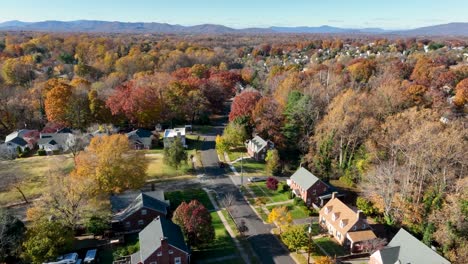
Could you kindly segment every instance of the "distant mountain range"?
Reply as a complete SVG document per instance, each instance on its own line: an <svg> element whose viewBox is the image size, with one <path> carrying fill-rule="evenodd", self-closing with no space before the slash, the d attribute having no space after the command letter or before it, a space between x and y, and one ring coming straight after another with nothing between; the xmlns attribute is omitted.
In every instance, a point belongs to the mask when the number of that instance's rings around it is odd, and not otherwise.
<svg viewBox="0 0 468 264"><path fill-rule="evenodd" d="M308 34L390 34L420 36L434 36L438 35L443 36L468 36L468 23L452 23L406 30L401 30L395 31L378 28L366 28L362 29L342 28L324 25L317 27L284 27L252 28L236 29L221 25L213 24L204 24L192 26L186 26L152 22L150 23L107 21L84 20L70 21L55 21L25 22L14 20L0 23L0 31L28 31L51 32L77 32L100 33L165 33L188 34L220 34L251 33L262 34L285 33Z"/></svg>

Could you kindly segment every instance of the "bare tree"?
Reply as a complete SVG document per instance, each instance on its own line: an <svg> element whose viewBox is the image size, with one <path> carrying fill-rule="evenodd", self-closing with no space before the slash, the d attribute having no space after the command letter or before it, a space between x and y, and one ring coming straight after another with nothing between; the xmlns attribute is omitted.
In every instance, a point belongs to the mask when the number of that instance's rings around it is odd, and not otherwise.
<svg viewBox="0 0 468 264"><path fill-rule="evenodd" d="M225 206L228 211L229 211L230 207L232 206L236 199L233 193L226 193L223 198L222 201L223 205Z"/></svg>
<svg viewBox="0 0 468 264"><path fill-rule="evenodd" d="M73 140L69 140L71 141L67 142L67 146L74 158L77 156L80 151L84 150L84 148L88 145L90 141L90 137L86 134L84 134L80 132L74 132L73 135Z"/></svg>

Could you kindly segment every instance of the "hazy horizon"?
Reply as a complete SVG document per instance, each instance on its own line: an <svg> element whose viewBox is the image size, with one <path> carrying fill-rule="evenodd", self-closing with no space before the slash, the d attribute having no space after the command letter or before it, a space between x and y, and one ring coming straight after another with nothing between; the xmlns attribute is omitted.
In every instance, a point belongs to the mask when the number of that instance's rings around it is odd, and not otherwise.
<svg viewBox="0 0 468 264"><path fill-rule="evenodd" d="M218 24L234 28L265 27L275 26L284 27L293 27L304 26L315 27L325 25L343 28L380 28L389 30L408 29L455 22L468 22L465 12L468 8L468 1L456 0L448 2L418 0L414 1L395 0L391 2L379 3L367 0L347 1L337 0L332 3L299 0L287 2L275 0L266 0L252 1L242 0L226 2L207 0L202 0L195 2L186 0L172 1L152 1L148 0L118 1L103 0L99 1L84 0L77 2L68 0L40 2L29 0L18 0L3 3L0 12L0 22L16 20L27 22L35 22L51 20L64 21L91 20L129 22L150 22L176 24L187 26L203 24Z"/></svg>

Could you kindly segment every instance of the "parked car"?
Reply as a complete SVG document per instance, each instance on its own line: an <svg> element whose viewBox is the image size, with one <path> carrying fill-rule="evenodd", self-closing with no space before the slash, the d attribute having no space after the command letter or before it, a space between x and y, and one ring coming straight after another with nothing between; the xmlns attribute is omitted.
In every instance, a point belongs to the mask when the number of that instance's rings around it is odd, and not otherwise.
<svg viewBox="0 0 468 264"><path fill-rule="evenodd" d="M77 263L79 259L78 258L78 254L76 253L71 253L58 257L56 262L50 262L45 264L75 264Z"/></svg>
<svg viewBox="0 0 468 264"><path fill-rule="evenodd" d="M266 178L264 177L250 177L249 176L248 181L253 183L254 182L261 182L266 181Z"/></svg>
<svg viewBox="0 0 468 264"><path fill-rule="evenodd" d="M93 250L88 250L84 259L84 263L88 264L95 263L96 263L96 259L97 249L91 249Z"/></svg>

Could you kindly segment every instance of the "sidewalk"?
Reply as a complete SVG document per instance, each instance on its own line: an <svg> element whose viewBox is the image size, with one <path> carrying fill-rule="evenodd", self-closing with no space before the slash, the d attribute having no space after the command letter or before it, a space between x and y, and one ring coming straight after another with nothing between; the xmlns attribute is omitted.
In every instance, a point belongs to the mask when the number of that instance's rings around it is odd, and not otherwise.
<svg viewBox="0 0 468 264"><path fill-rule="evenodd" d="M250 263L249 258L247 254L242 246L238 240L234 232L229 225L227 221L217 205L217 204L211 193L208 189L204 188L203 187L204 190L207 194L210 200L214 207L214 209L217 213L221 220L225 228L233 240L235 244L238 249L241 256L245 263Z"/></svg>

